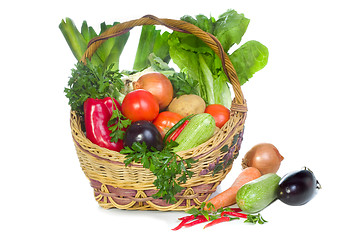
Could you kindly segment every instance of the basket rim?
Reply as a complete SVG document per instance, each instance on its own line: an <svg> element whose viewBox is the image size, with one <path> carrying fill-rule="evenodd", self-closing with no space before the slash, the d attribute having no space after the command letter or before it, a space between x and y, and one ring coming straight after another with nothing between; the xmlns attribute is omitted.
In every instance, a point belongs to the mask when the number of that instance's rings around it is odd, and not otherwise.
<svg viewBox="0 0 360 240"><path fill-rule="evenodd" d="M246 104L239 104L233 101L231 110L230 111L230 119L234 119L235 114L241 115L232 127L227 126L231 123L229 121L216 133L207 141L193 148L182 151L177 153L180 157L185 158L192 158L195 160L199 159L207 155L216 150L220 149L235 132L239 131L239 127L243 132L243 127L246 119L247 113L247 108ZM71 124L71 128L75 127L81 132L81 136L72 131L72 137L75 144L83 151L100 161L104 161L116 165L125 165L124 161L126 155L118 152L101 147L96 144L91 142L86 136L85 132L83 132L81 128L80 119L78 115L75 111L70 111ZM227 131L225 137L219 144L211 146L210 148L206 148L206 146L222 133L224 133L222 129L225 129L226 127L230 128L230 131ZM98 149L107 155L113 157L113 160L98 155L90 151L82 146L81 142L85 142L87 145L92 146L93 149ZM190 153L196 149L207 149L200 154L193 156ZM131 163L127 166L138 168L143 168L143 165L140 163ZM80 137L81 141L77 140Z"/></svg>

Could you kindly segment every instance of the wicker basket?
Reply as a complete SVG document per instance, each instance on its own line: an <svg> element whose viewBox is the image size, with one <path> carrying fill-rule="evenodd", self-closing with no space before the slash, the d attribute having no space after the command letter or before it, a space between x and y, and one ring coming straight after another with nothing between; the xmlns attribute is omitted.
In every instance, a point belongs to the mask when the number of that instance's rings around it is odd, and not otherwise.
<svg viewBox="0 0 360 240"><path fill-rule="evenodd" d="M218 40L212 35L189 23L179 20L161 19L148 15L138 19L118 24L109 29L100 36L91 40L82 60L84 63L86 58L90 58L103 41L109 38L117 36L127 32L135 26L148 25L163 25L173 30L193 34L209 45L222 61L224 70L233 87L235 97L232 102L230 119L211 139L195 148L177 153L184 158L192 158L198 160L191 169L195 174L184 184L180 184L185 189L176 195L177 202L171 205L162 199L154 199L150 196L157 192L153 183L155 176L147 169L138 164L132 164L128 166L124 165L125 156L117 152L102 148L88 140L82 130L79 116L72 112L70 120L73 140L80 163L82 169L94 190L95 199L101 207L135 210L156 210L165 211L176 210L183 211L200 206L202 202L207 200L231 169L233 161L237 157L243 137L243 132L247 109L236 73L233 66Z"/></svg>

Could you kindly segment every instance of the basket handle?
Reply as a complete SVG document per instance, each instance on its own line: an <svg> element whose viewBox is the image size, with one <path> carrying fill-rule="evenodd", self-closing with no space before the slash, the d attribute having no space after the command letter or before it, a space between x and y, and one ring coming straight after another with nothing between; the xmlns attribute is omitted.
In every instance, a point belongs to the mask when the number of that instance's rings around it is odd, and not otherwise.
<svg viewBox="0 0 360 240"><path fill-rule="evenodd" d="M132 28L136 26L147 25L162 25L167 27L175 31L193 34L199 38L213 50L220 58L222 62L223 69L231 84L232 84L235 96L235 102L239 104L245 104L245 102L239 81L235 70L228 56L225 52L221 44L217 38L211 34L204 31L192 24L181 20L177 20L158 18L152 15L146 15L142 17L142 18L121 23L115 25L107 30L99 36L92 39L89 41L87 49L82 57L81 62L86 63L86 58L91 59L91 57L95 52L101 44L109 38L115 37L123 34L129 32Z"/></svg>

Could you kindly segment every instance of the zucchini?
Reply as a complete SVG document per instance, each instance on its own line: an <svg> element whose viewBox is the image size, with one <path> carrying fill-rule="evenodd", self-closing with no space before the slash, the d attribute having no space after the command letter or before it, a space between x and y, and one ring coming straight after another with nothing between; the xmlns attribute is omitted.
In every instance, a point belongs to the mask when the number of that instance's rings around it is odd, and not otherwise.
<svg viewBox="0 0 360 240"><path fill-rule="evenodd" d="M184 151L195 147L205 142L213 136L215 129L215 120L210 114L206 113L200 113L202 114L197 114L193 117L182 131L176 140L179 145L173 148L174 152Z"/></svg>
<svg viewBox="0 0 360 240"><path fill-rule="evenodd" d="M245 212L250 213L255 213L260 211L266 207L275 200L277 199L277 191L281 178L277 174L273 173L269 173L262 176L243 185L238 191L236 197L236 201L239 208Z"/></svg>

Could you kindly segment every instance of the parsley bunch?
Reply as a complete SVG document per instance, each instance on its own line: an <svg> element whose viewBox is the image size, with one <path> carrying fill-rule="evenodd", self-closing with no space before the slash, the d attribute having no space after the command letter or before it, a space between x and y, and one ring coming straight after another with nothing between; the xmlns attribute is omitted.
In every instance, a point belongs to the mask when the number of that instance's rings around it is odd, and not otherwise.
<svg viewBox="0 0 360 240"><path fill-rule="evenodd" d="M159 198L161 197L169 203L175 203L176 201L175 195L183 189L179 184L186 182L188 178L192 178L193 172L187 169L191 168L191 164L197 162L192 159L184 159L171 150L178 145L176 142L172 141L166 145L162 151L157 151L156 149L148 150L145 142L140 143L136 141L131 147L126 147L119 152L126 155L126 160L124 161L126 166L133 162L141 163L146 168L150 170L156 177L156 179L153 183L159 191L155 194L151 196L154 198Z"/></svg>
<svg viewBox="0 0 360 240"><path fill-rule="evenodd" d="M84 113L83 107L83 103L89 98L95 98L102 99L106 97L112 97L116 99L121 95L120 90L125 86L121 79L121 73L117 70L112 70L113 64L104 69L103 65L93 65L89 60L86 65L80 62L77 63L72 71L71 76L68 82L68 88L65 88L66 97L69 99L69 104L72 110L77 112L82 117Z"/></svg>

